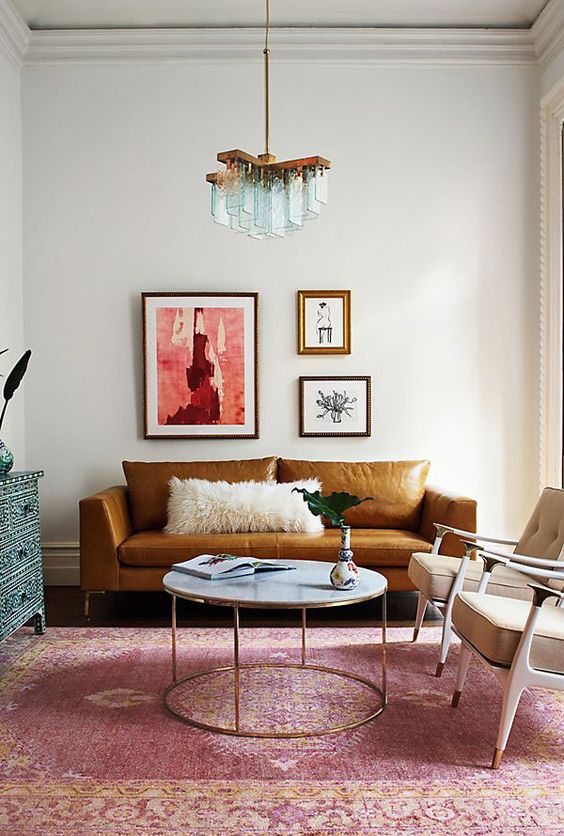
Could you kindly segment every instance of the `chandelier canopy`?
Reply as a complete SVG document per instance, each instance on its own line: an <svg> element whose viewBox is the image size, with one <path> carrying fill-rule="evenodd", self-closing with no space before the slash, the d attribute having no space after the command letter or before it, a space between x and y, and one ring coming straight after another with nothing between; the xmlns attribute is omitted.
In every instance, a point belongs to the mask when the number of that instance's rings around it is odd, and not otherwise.
<svg viewBox="0 0 564 836"><path fill-rule="evenodd" d="M269 143L270 122L269 47L270 12L269 0L266 0L266 17L264 55L265 107L265 152L256 157L238 149L218 153L217 160L225 165L225 169L206 175L206 179L211 185L211 212L215 222L229 227L236 232L244 233L254 238L278 238L303 228L305 221L318 217L323 204L327 203L327 191L328 171L331 167L330 161L320 156L313 156L278 162L270 152Z"/></svg>

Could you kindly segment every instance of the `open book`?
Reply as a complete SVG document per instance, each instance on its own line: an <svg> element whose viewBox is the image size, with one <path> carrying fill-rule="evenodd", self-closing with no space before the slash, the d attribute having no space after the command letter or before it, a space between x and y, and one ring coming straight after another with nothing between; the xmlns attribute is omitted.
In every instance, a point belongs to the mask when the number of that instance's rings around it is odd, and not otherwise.
<svg viewBox="0 0 564 836"><path fill-rule="evenodd" d="M239 557L224 553L216 555L204 554L180 563L173 564L172 570L211 580L218 579L228 579L245 575L255 574L255 572L284 570L296 568L277 562L272 562L251 557Z"/></svg>

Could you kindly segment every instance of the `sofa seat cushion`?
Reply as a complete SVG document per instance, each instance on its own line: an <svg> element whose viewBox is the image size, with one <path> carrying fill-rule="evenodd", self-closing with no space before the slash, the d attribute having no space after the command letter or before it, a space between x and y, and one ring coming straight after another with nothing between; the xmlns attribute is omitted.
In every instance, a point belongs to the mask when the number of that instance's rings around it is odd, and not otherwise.
<svg viewBox="0 0 564 836"><path fill-rule="evenodd" d="M139 532L128 538L117 550L120 563L132 566L169 566L174 563L189 559L203 553L213 553L227 552L242 556L247 555L268 559L272 558L318 560L335 563L340 545L340 532L336 529L326 529L319 533L267 533L203 534L173 535L158 531ZM371 529L358 529L351 532L351 546L356 564L367 567L390 566L406 567L413 551L431 550L432 544L413 532L397 530Z"/></svg>
<svg viewBox="0 0 564 836"><path fill-rule="evenodd" d="M240 556L250 555L266 559L277 558L276 534L272 533L193 534L177 535L165 533L161 531L151 530L137 533L128 538L118 549L118 557L121 563L132 566L168 567L175 563L190 559L201 554L214 554L227 552Z"/></svg>
<svg viewBox="0 0 564 836"><path fill-rule="evenodd" d="M413 550L432 549L432 544L416 533L408 531L389 529L352 529L351 534L351 545L355 563L362 567L395 566L407 567ZM340 531L336 529L326 529L320 534L301 534L281 533L277 534L279 558L294 559L321 560L335 563L340 546Z"/></svg>
<svg viewBox="0 0 564 836"><path fill-rule="evenodd" d="M427 478L430 466L429 461L371 462L345 462L307 461L280 459L278 463L278 482L288 482L316 478L321 481L325 495L335 491L346 491L362 498L372 496L374 500L349 509L346 514L347 523L354 528L384 528L417 531L419 523Z"/></svg>
<svg viewBox="0 0 564 836"><path fill-rule="evenodd" d="M448 597L461 563L461 559L443 555L414 553L409 563L408 574L415 587L429 600L447 601ZM487 594L513 597L525 600L532 600L532 591L527 585L531 580L518 571L502 565L496 565L487 587ZM483 573L483 562L479 559L469 561L463 586L464 590L476 591Z"/></svg>
<svg viewBox="0 0 564 836"><path fill-rule="evenodd" d="M455 598L452 615L453 623L457 631L487 659L496 664L507 667L511 664L532 606L525 601L490 595L483 595L471 592L463 592ZM544 604L536 626L531 648L530 661L533 668L564 674L564 609Z"/></svg>
<svg viewBox="0 0 564 836"><path fill-rule="evenodd" d="M167 504L169 493L169 481L174 475L180 479L198 479L233 482L254 481L263 482L276 480L277 468L277 459L273 457L258 459L225 461L175 462L136 462L124 461L122 464L127 483L133 530L138 532L164 528L167 521Z"/></svg>

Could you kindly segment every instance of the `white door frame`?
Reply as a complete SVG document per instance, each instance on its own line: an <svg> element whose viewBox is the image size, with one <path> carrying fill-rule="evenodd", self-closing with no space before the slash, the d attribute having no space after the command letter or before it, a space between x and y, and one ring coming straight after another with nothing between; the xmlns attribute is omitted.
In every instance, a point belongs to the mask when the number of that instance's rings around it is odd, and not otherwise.
<svg viewBox="0 0 564 836"><path fill-rule="evenodd" d="M564 78L544 96L541 102L541 189L540 212L540 325L539 484L541 488L547 485L562 487L563 381L563 281L562 170L562 129L564 121Z"/></svg>

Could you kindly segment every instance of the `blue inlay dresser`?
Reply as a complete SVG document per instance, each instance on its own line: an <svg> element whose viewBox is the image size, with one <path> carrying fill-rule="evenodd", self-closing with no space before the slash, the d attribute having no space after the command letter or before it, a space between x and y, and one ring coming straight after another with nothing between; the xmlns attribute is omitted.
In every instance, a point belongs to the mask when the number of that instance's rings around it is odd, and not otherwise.
<svg viewBox="0 0 564 836"><path fill-rule="evenodd" d="M39 508L38 480L43 475L43 471L26 471L0 475L0 641L35 616L35 633L42 634L45 630L45 615Z"/></svg>

